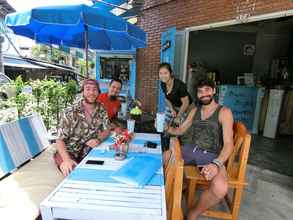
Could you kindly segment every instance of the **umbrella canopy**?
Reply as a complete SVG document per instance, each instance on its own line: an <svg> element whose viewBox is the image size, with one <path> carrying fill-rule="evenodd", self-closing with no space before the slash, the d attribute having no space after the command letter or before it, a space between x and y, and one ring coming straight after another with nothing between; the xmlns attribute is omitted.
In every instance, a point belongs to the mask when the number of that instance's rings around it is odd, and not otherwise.
<svg viewBox="0 0 293 220"><path fill-rule="evenodd" d="M74 5L42 7L35 8L25 12L13 13L6 16L5 23L8 27L12 29L15 34L25 36L35 40L40 43L62 45L70 47L85 48L88 43L90 49L113 50L128 50L136 48L142 48L146 46L146 33L138 27L127 22L121 18L116 16L111 13L101 9L81 4L82 5Z"/></svg>

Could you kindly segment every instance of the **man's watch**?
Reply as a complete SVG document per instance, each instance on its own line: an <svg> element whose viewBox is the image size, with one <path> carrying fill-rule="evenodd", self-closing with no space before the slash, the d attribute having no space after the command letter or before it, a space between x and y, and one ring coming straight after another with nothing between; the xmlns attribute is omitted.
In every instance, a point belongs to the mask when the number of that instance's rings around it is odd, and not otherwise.
<svg viewBox="0 0 293 220"><path fill-rule="evenodd" d="M217 159L215 159L211 162L216 165L219 169L224 166L223 162L216 158Z"/></svg>

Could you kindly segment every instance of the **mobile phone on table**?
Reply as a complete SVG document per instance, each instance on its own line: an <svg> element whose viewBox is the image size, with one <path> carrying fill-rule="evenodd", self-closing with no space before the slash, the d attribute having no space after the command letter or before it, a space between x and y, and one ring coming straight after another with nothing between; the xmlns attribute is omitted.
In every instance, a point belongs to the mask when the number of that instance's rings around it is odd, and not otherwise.
<svg viewBox="0 0 293 220"><path fill-rule="evenodd" d="M146 147L149 148L156 148L157 147L157 143L151 142L152 141L147 141L145 144Z"/></svg>
<svg viewBox="0 0 293 220"><path fill-rule="evenodd" d="M100 160L87 160L85 164L94 165L103 165L104 163L104 161Z"/></svg>

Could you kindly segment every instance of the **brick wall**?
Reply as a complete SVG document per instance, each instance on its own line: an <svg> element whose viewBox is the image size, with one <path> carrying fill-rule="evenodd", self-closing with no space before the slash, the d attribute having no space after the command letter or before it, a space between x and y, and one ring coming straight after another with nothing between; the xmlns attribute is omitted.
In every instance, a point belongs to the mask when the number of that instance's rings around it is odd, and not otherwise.
<svg viewBox="0 0 293 220"><path fill-rule="evenodd" d="M148 36L147 48L139 50L137 56L137 89L136 93L139 99L141 99L143 104L143 109L149 111L155 111L156 109L157 100L158 72L157 67L160 61L160 47L161 33L170 27L176 26L178 30L194 26L217 22L239 18L245 19L245 17L280 11L291 9L293 9L293 0L145 0L143 10L138 20L138 24L147 32Z"/></svg>

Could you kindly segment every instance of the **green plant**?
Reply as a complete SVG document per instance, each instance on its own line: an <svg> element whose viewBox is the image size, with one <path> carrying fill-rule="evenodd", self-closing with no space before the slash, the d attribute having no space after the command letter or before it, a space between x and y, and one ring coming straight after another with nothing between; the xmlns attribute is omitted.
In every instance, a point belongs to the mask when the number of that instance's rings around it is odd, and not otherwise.
<svg viewBox="0 0 293 220"><path fill-rule="evenodd" d="M0 100L0 124L17 120L18 118L17 106L15 102L11 99L9 100Z"/></svg>
<svg viewBox="0 0 293 220"><path fill-rule="evenodd" d="M32 47L32 56L36 58L42 58L40 59L50 60L53 62L59 63L59 60L65 60L67 55L61 50L57 48L51 47L44 45L37 45Z"/></svg>
<svg viewBox="0 0 293 220"><path fill-rule="evenodd" d="M78 93L78 86L76 82L77 81L71 80L65 85L66 96L65 107L69 106L68 105L68 104L72 104L75 98L77 93Z"/></svg>
<svg viewBox="0 0 293 220"><path fill-rule="evenodd" d="M74 102L76 95L78 91L78 87L76 82L72 80L67 83L62 83L57 81L51 80L37 80L26 82L25 83L20 76L15 81L10 84L13 86L17 92L15 97L9 99L4 101L0 99L0 122L8 122L23 117L31 115L34 112L38 112L42 117L47 128L55 130L60 120L60 112L64 110L66 107ZM32 94L22 93L24 86L32 86Z"/></svg>
<svg viewBox="0 0 293 220"><path fill-rule="evenodd" d="M45 61L48 57L48 53L49 49L48 46L44 45L36 45L32 47L32 52L31 52L33 57L38 58L45 59Z"/></svg>
<svg viewBox="0 0 293 220"><path fill-rule="evenodd" d="M21 75L19 75L15 80L13 83L14 86L16 91L16 95L19 95L22 91L23 87L24 89L25 83L22 79Z"/></svg>
<svg viewBox="0 0 293 220"><path fill-rule="evenodd" d="M82 59L79 59L78 64L80 68L80 74L84 76L86 75L86 61ZM89 68L93 69L95 66L94 62L89 60L88 63L88 69L91 69Z"/></svg>

